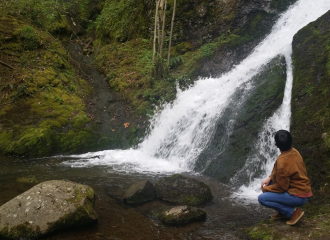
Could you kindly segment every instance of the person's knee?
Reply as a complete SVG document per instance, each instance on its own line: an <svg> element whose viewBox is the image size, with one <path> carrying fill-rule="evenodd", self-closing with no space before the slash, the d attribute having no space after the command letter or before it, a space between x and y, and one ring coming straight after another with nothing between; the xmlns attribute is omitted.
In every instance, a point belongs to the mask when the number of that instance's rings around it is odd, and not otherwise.
<svg viewBox="0 0 330 240"><path fill-rule="evenodd" d="M258 197L258 202L262 205L264 205L265 199L263 198L263 194L260 194Z"/></svg>

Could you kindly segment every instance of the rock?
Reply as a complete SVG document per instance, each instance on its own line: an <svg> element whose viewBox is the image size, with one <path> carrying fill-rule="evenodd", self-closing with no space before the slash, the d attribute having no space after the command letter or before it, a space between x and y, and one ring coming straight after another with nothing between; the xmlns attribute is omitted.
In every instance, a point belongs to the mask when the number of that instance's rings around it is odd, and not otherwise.
<svg viewBox="0 0 330 240"><path fill-rule="evenodd" d="M39 184L6 203L0 207L0 239L19 239L21 238L34 239L51 232L58 231L66 228L88 224L97 221L98 217L94 209L94 190L90 187L86 185L78 184L69 181L51 180Z"/></svg>
<svg viewBox="0 0 330 240"><path fill-rule="evenodd" d="M186 224L191 222L205 220L206 218L206 213L203 209L187 206L177 206L168 210L159 212L155 214L158 219L162 222L167 224L178 225Z"/></svg>
<svg viewBox="0 0 330 240"><path fill-rule="evenodd" d="M182 175L177 174L170 177L166 177L161 179L157 182L156 181L155 187L157 198L176 204L194 205L198 205L203 204L210 200L212 198L212 194L210 189L207 185L200 181L182 176Z"/></svg>
<svg viewBox="0 0 330 240"><path fill-rule="evenodd" d="M232 96L231 103L223 110L223 114L216 120L215 131L209 141L209 143L199 155L194 167L195 172L203 172L203 174L216 179L223 183L229 183L234 176L239 178L238 185L249 179L248 171L241 171L245 165L247 159L256 154L260 155L255 148L255 143L260 139L259 132L265 124L265 119L269 119L281 105L283 100L286 78L286 63L284 57L276 57L261 69L259 73L249 81L249 88L245 85L240 86ZM260 164L255 165L256 172L260 171Z"/></svg>
<svg viewBox="0 0 330 240"><path fill-rule="evenodd" d="M146 180L142 181L134 184L127 189L123 195L123 199L126 203L133 204L139 204L147 202L153 200L155 197L155 189L153 185L150 181Z"/></svg>
<svg viewBox="0 0 330 240"><path fill-rule="evenodd" d="M329 160L330 140L328 134L320 135L323 133L330 133L330 120L329 116L330 96L329 98L330 60L329 42L330 36L330 10L315 21L310 23L301 29L294 35L292 43L293 73L292 100L291 106L292 108L292 114L290 127L290 131L294 139L294 144L303 157L312 184L312 188L316 190L321 188L321 185L324 168L329 172Z"/></svg>

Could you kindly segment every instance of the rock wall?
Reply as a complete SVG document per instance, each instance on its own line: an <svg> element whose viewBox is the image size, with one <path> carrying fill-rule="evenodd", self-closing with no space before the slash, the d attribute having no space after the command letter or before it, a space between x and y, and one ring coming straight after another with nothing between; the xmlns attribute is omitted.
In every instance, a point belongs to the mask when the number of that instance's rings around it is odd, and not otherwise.
<svg viewBox="0 0 330 240"><path fill-rule="evenodd" d="M307 166L312 182L314 189L320 189L328 181L328 176L330 164L329 158L330 154L330 40L330 12L327 13L314 22L309 24L298 32L294 37L293 42L293 57L294 73L292 97L292 118L291 129L295 146L301 153Z"/></svg>
<svg viewBox="0 0 330 240"><path fill-rule="evenodd" d="M253 87L246 92L244 86L236 92L232 99L231 103L217 123L215 132L209 145L204 150L199 157L194 170L200 171L223 182L228 182L235 173L244 166L246 159L256 153L254 145L258 138L258 133L264 123L265 119L269 118L282 103L286 78L286 66L284 57L278 57L270 62L261 73L252 79L250 83ZM249 182L249 178L245 179L241 179L241 181Z"/></svg>

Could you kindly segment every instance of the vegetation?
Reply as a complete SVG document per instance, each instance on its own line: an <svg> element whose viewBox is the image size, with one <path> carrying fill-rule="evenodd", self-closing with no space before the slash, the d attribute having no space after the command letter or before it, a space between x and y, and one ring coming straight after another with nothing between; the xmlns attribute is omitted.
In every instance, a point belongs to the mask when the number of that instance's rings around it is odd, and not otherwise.
<svg viewBox="0 0 330 240"><path fill-rule="evenodd" d="M234 24L238 17L237 1L230 3L217 3L217 7L208 8L205 0L198 3L185 3L168 0L163 12L164 22L162 44L164 51L160 51L156 62L152 62L152 53L155 1L148 0L128 1L87 0L79 1L49 0L45 1L35 0L1 1L1 34L1 62L0 67L3 73L0 86L1 98L0 152L8 154L42 156L59 152L63 153L78 152L87 147L91 150L114 146L121 146L119 135L110 139L100 138L100 134L95 134L94 122L87 111L86 104L91 92L90 84L81 77L70 63L70 57L62 46L65 41L72 40L80 42L88 53L92 53L99 70L104 74L111 88L118 92L131 107L132 116L136 118L152 115L155 107L173 100L176 94L176 82L184 89L191 85L205 62L209 61L219 53L223 53L229 49L237 50L244 44L252 41L256 31L258 38L266 33L266 26L270 25L275 15L267 13L261 10L248 17L247 25L241 28ZM202 22L214 22L215 18L217 22L209 31L209 39L201 39L196 30L192 30L191 22L197 30ZM144 131L137 131L138 127L134 127L129 135L131 144L135 142ZM170 58L166 64L167 50L170 49ZM173 21L173 10L176 9L175 20ZM218 26L228 26L222 29Z"/></svg>
<svg viewBox="0 0 330 240"><path fill-rule="evenodd" d="M0 147L0 152L24 155L43 156L60 151L66 152L77 151L88 145L85 139L91 139L93 135L90 129L85 127L90 120L87 116L85 110L85 104L83 98L89 94L90 88L85 80L76 77L75 72L69 61L67 54L59 41L50 34L35 27L25 20L24 9L20 9L21 15L17 15L11 7L6 6L6 3L1 3L5 5L3 9L13 10L2 13L0 21L1 28L1 61L7 64L0 65L2 73L0 87L1 97L0 102L1 106L0 113L1 118ZM19 0L18 5L12 4L20 10Z"/></svg>

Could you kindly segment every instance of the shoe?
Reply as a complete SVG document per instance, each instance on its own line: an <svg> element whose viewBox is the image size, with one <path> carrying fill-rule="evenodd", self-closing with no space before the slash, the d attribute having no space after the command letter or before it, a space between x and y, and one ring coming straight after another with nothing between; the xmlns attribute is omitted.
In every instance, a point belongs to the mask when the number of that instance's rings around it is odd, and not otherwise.
<svg viewBox="0 0 330 240"><path fill-rule="evenodd" d="M296 208L293 213L289 221L288 221L285 223L289 225L293 225L295 224L301 219L304 214L304 212L298 208Z"/></svg>
<svg viewBox="0 0 330 240"><path fill-rule="evenodd" d="M275 214L271 216L271 219L277 220L278 219L288 218L288 217L278 212L278 213Z"/></svg>

